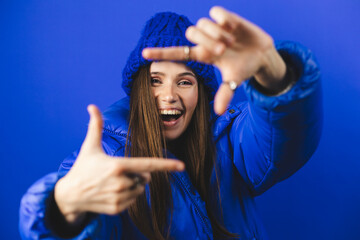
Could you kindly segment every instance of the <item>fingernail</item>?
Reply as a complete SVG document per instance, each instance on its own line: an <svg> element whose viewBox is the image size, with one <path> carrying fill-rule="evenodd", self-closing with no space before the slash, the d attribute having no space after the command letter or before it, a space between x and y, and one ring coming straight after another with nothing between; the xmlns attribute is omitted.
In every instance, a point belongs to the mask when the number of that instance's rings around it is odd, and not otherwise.
<svg viewBox="0 0 360 240"><path fill-rule="evenodd" d="M184 166L182 164L178 164L177 166L177 170L182 171L184 170Z"/></svg>
<svg viewBox="0 0 360 240"><path fill-rule="evenodd" d="M143 49L142 54L143 58L145 58L145 60L148 56L148 50L147 49Z"/></svg>

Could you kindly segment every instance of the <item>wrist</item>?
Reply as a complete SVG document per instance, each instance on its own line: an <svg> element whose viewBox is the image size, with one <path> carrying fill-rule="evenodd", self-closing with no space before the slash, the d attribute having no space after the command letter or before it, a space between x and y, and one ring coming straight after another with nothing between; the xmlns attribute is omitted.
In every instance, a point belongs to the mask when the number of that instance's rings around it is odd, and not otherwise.
<svg viewBox="0 0 360 240"><path fill-rule="evenodd" d="M91 213L87 213L81 216L81 218L77 218L77 220L74 224L68 221L60 210L55 200L55 192L53 191L49 196L46 202L46 209L44 218L46 227L55 235L61 238L73 238L77 236L94 217L94 214Z"/></svg>
<svg viewBox="0 0 360 240"><path fill-rule="evenodd" d="M76 193L70 189L69 188L67 183L65 177L61 179L60 179L55 186L54 193L54 198L55 202L58 207L60 212L64 217L66 221L70 224L74 224L75 225L82 221L86 214L79 209L77 207L76 201L74 201L74 198Z"/></svg>
<svg viewBox="0 0 360 240"><path fill-rule="evenodd" d="M290 83L289 80L290 79L288 75L289 73L288 69L284 61L280 55L274 47L270 48L264 55L263 65L260 69L254 76L255 79L265 93L269 95L276 95L281 92L288 87Z"/></svg>

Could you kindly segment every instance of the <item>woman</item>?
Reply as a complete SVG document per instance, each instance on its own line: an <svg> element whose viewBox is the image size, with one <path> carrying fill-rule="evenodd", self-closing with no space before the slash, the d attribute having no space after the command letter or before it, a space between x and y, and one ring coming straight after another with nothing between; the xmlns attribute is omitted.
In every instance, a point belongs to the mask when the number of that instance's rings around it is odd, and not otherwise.
<svg viewBox="0 0 360 240"><path fill-rule="evenodd" d="M271 37L252 23L220 7L213 7L210 12L211 19L202 18L194 27L186 17L171 13L159 13L147 22L138 45L130 56L124 70L123 88L130 97L119 101L104 112L104 122L98 109L91 104L88 108L90 119L88 133L79 153L75 153L63 162L58 173L47 175L32 186L23 198L20 213L20 230L23 238L128 239L267 239L255 209L254 197L262 193L278 182L287 178L305 164L315 150L320 137L321 125L321 114L319 72L311 53L302 46L288 42L277 43L275 47ZM243 83L249 100L227 108L236 87ZM218 89L213 67L199 62L216 65L222 73L223 82ZM216 90L214 105L215 115L210 108Z"/></svg>

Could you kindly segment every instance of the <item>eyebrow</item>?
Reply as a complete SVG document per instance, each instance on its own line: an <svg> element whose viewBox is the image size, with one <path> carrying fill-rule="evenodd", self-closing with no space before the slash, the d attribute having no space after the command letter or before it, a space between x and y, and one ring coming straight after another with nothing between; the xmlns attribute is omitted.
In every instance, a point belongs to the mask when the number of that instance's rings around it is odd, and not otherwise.
<svg viewBox="0 0 360 240"><path fill-rule="evenodd" d="M195 78L196 78L195 74L191 72L184 72L177 75L179 77L187 76L191 76ZM164 76L166 75L162 72L151 72L151 75L157 75Z"/></svg>

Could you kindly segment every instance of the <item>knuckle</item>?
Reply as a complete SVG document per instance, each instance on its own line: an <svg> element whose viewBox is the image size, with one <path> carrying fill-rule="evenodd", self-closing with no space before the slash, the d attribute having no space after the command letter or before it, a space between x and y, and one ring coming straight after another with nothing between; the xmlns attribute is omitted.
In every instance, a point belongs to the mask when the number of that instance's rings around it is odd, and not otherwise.
<svg viewBox="0 0 360 240"><path fill-rule="evenodd" d="M116 192L121 192L126 189L126 184L122 181L118 183L115 189Z"/></svg>
<svg viewBox="0 0 360 240"><path fill-rule="evenodd" d="M117 214L123 211L124 210L123 201L119 199L116 199L111 205L109 209L110 209L109 211L113 214Z"/></svg>
<svg viewBox="0 0 360 240"><path fill-rule="evenodd" d="M122 204L123 200L119 198L116 198L113 203L114 207L118 207Z"/></svg>
<svg viewBox="0 0 360 240"><path fill-rule="evenodd" d="M141 185L137 187L136 191L138 195L144 192L145 188L145 186L143 185Z"/></svg>
<svg viewBox="0 0 360 240"><path fill-rule="evenodd" d="M123 209L122 205L120 203L116 205L113 205L111 209L111 211L114 213L112 214L117 214L121 212Z"/></svg>
<svg viewBox="0 0 360 240"><path fill-rule="evenodd" d="M129 206L135 203L136 202L136 198L133 198L133 200L132 198L128 204L128 206Z"/></svg>
<svg viewBox="0 0 360 240"><path fill-rule="evenodd" d="M142 175L145 180L145 182L149 182L151 179L151 174L147 172L148 173L143 173Z"/></svg>
<svg viewBox="0 0 360 240"><path fill-rule="evenodd" d="M107 207L106 214L113 215L117 214L117 212L115 208L117 207L115 205L111 205Z"/></svg>
<svg viewBox="0 0 360 240"><path fill-rule="evenodd" d="M121 174L124 173L125 169L125 166L119 161L120 162L115 162L114 166L114 170L117 174Z"/></svg>

